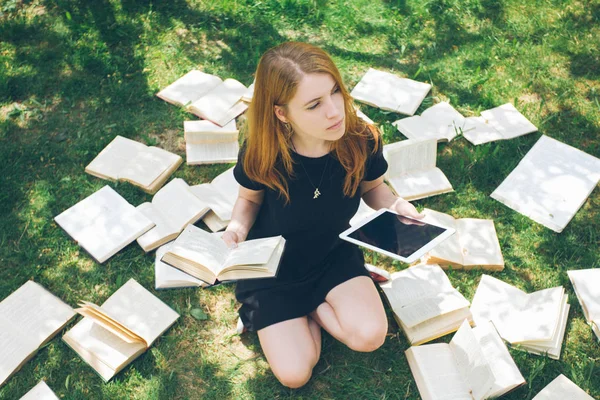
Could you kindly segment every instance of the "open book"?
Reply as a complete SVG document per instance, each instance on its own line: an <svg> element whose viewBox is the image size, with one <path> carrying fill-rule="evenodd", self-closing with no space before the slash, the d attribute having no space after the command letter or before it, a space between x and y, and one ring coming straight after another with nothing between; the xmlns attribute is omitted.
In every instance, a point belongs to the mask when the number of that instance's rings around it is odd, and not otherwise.
<svg viewBox="0 0 600 400"><path fill-rule="evenodd" d="M437 141L450 141L461 131L465 123L465 118L447 102L442 102L433 106L422 112L420 116L414 116L398 120L392 123L403 135L410 139L434 139Z"/></svg>
<svg viewBox="0 0 600 400"><path fill-rule="evenodd" d="M585 318L592 328L599 341L600 339L600 268L593 269L573 270L567 271L570 280L574 288L576 295L583 310Z"/></svg>
<svg viewBox="0 0 600 400"><path fill-rule="evenodd" d="M498 140L506 140L525 135L537 131L537 128L510 103L505 104L488 110L482 111L480 117L472 117L466 118L463 130L463 136L474 145L477 145Z"/></svg>
<svg viewBox="0 0 600 400"><path fill-rule="evenodd" d="M233 120L223 127L221 127L209 121L204 120L202 121L184 121L184 131L186 143L186 164L193 165L215 163L233 163L237 161L237 156L239 151L238 132L235 122Z"/></svg>
<svg viewBox="0 0 600 400"><path fill-rule="evenodd" d="M525 383L524 379L505 345L491 323L484 324L471 329L468 322L464 321L450 342L410 347L405 353L420 394L423 400L447 399L460 400L478 400L498 397Z"/></svg>
<svg viewBox="0 0 600 400"><path fill-rule="evenodd" d="M63 212L54 218L57 224L62 228L99 263L102 263L154 226L154 223L110 187L105 186L99 190Z"/></svg>
<svg viewBox="0 0 600 400"><path fill-rule="evenodd" d="M30 358L34 356L38 349L51 339L57 333L76 315L73 309L38 284L33 281L29 281L0 302L0 386L26 363Z"/></svg>
<svg viewBox="0 0 600 400"><path fill-rule="evenodd" d="M147 202L143 203L136 208L156 225L137 239L138 244L147 252L152 250L169 241L174 240L185 227L189 224L193 224L209 211L210 207L211 199L206 196L208 201L204 201L197 197L185 181L179 178L175 178L156 193L151 202Z"/></svg>
<svg viewBox="0 0 600 400"><path fill-rule="evenodd" d="M205 191L214 191L219 201L215 201L211 202L211 210L201 219L211 231L216 232L226 228L231 218L231 214L239 193L239 185L233 174L233 168L230 168L213 179L209 184L207 183L193 186L191 189L199 198L207 198Z"/></svg>
<svg viewBox="0 0 600 400"><path fill-rule="evenodd" d="M63 336L63 340L107 382L122 369L149 348L156 339L160 336L178 319L179 315L132 278L103 303L100 307L88 302L83 302L80 308L75 310L85 317Z"/></svg>
<svg viewBox="0 0 600 400"><path fill-rule="evenodd" d="M422 264L401 271L393 273L390 281L379 284L385 296L391 307L395 318L412 345L424 343L457 330L461 323L466 319L472 320L468 301L453 287L445 273L438 265L426 265Z"/></svg>
<svg viewBox="0 0 600 400"><path fill-rule="evenodd" d="M55 393L50 389L46 383L42 380L35 386L23 396L19 400L59 400Z"/></svg>
<svg viewBox="0 0 600 400"><path fill-rule="evenodd" d="M600 159L590 155L582 151L546 136L542 136L508 176L493 192L491 197L501 202L507 206L556 232L561 232L583 204L600 180Z"/></svg>
<svg viewBox="0 0 600 400"><path fill-rule="evenodd" d="M504 269L504 261L493 220L466 218L456 219L450 215L425 208L425 222L431 222L456 229L456 233L446 240L439 244L427 253L424 258L427 263L441 265L446 268L450 265L455 269L478 267L483 269L496 271Z"/></svg>
<svg viewBox="0 0 600 400"><path fill-rule="evenodd" d="M250 240L239 243L236 248L230 249L220 237L202 230L190 224L174 242L170 250L168 250L162 258L163 261L185 272L210 284L216 283L217 281L272 277L276 276L286 240L281 236Z"/></svg>
<svg viewBox="0 0 600 400"><path fill-rule="evenodd" d="M437 147L437 141L432 139L424 140L414 140L410 139L390 144L384 145L383 152L389 166L385 174L385 178L397 195L407 200L415 200L453 191L452 185L441 170L436 167Z"/></svg>
<svg viewBox="0 0 600 400"><path fill-rule="evenodd" d="M223 80L216 75L207 74L197 70L192 70L158 93L158 97L175 105L186 106L187 110L204 119L211 121L220 126L224 126L247 109L248 105L240 100L247 90L243 84L234 79Z"/></svg>
<svg viewBox="0 0 600 400"><path fill-rule="evenodd" d="M579 387L565 376L561 374L556 378L534 397L532 400L595 400L591 396L586 393Z"/></svg>
<svg viewBox="0 0 600 400"><path fill-rule="evenodd" d="M171 249L172 242L163 245L157 249L155 259L155 288L158 289L179 288L186 287L205 287L209 285L207 283L188 274L163 262L162 259L165 253Z"/></svg>
<svg viewBox="0 0 600 400"><path fill-rule="evenodd" d="M407 115L413 115L431 88L430 84L419 82L406 78L402 78L391 73L377 70L370 68L367 72L361 79L351 92L351 96L356 100L381 109L396 112Z"/></svg>
<svg viewBox="0 0 600 400"><path fill-rule="evenodd" d="M151 194L155 193L166 181L182 162L182 157L159 148L145 145L136 141L117 135L85 168L85 172L97 177L114 181L120 180L129 182L141 188Z"/></svg>
<svg viewBox="0 0 600 400"><path fill-rule="evenodd" d="M475 323L479 325L489 321L493 322L502 338L511 344L519 347L533 354L547 354L550 358L559 359L566 326L569 308L567 301L568 297L562 286L542 290L528 294L500 280L484 274L481 279L471 304L471 310Z"/></svg>

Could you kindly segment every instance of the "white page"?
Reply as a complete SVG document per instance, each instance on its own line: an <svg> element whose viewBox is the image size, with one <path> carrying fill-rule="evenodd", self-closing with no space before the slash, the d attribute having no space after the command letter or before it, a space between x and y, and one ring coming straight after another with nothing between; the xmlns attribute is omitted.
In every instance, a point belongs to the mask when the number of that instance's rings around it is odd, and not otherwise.
<svg viewBox="0 0 600 400"><path fill-rule="evenodd" d="M475 145L481 144L504 139L501 133L487 123L484 117L479 116L477 117L469 117L465 119L465 123L462 129L463 135L468 141Z"/></svg>
<svg viewBox="0 0 600 400"><path fill-rule="evenodd" d="M196 113L203 118L207 119L221 126L223 126L238 115L233 116L226 121L221 121L238 103L242 103L245 109L247 106L240 101L242 96L247 90L245 86L235 79L226 79L222 84L217 86L190 105L190 110Z"/></svg>
<svg viewBox="0 0 600 400"><path fill-rule="evenodd" d="M592 323L592 329L600 342L600 319L597 320L593 320Z"/></svg>
<svg viewBox="0 0 600 400"><path fill-rule="evenodd" d="M487 110L481 112L481 117L485 119L488 125L492 127L501 134L504 139L510 139L537 131L537 128L510 103L503 104L504 105Z"/></svg>
<svg viewBox="0 0 600 400"><path fill-rule="evenodd" d="M387 179L389 183L398 196L410 201L424 198L435 195L453 191L453 187L441 170L436 167L430 170L415 172L396 177L391 177Z"/></svg>
<svg viewBox="0 0 600 400"><path fill-rule="evenodd" d="M137 238L137 243L147 252L152 250L164 240L172 236L176 236L180 231L177 227L173 226L171 220L159 210L150 203L146 202L139 205L136 209L155 224L155 226L145 233Z"/></svg>
<svg viewBox="0 0 600 400"><path fill-rule="evenodd" d="M441 293L422 299L420 301L398 308L392 308L396 314L407 327L411 328L421 323L431 319L457 310L463 308L468 308L470 303L458 291L454 290L453 291Z"/></svg>
<svg viewBox="0 0 600 400"><path fill-rule="evenodd" d="M164 100L177 105L183 106L200 98L222 82L222 80L217 76L205 73L198 70L192 70L159 92L157 96Z"/></svg>
<svg viewBox="0 0 600 400"><path fill-rule="evenodd" d="M463 116L447 102L441 102L422 112L421 116L430 122L430 124L436 127L438 138L452 140L463 127L465 123L465 117Z"/></svg>
<svg viewBox="0 0 600 400"><path fill-rule="evenodd" d="M204 216L202 220L209 229L213 232L217 232L222 230L226 228L231 220L224 220L219 218L214 212L210 211Z"/></svg>
<svg viewBox="0 0 600 400"><path fill-rule="evenodd" d="M187 224L197 221L202 215L208 211L206 203L202 201L191 191L189 186L183 179L175 178L161 189L152 199L152 204L157 208L170 220L170 224L180 230L184 228Z"/></svg>
<svg viewBox="0 0 600 400"><path fill-rule="evenodd" d="M186 143L186 163L189 165L210 164L217 163L233 163L237 161L239 149L239 143L236 141L229 141L231 142L209 143L200 143L198 144Z"/></svg>
<svg viewBox="0 0 600 400"><path fill-rule="evenodd" d="M563 286L541 290L530 294L529 293L527 303L516 318L512 322L515 327L515 332L520 327L521 337L514 340L516 342L545 340L544 341L552 340L559 326L559 321L561 317L561 310L564 300L563 296L565 295Z"/></svg>
<svg viewBox="0 0 600 400"><path fill-rule="evenodd" d="M402 176L415 171L424 171L433 169L436 165L437 149L437 142L434 140L418 140L411 139L384 145L383 152L385 158L389 165L385 176L390 178Z"/></svg>
<svg viewBox="0 0 600 400"><path fill-rule="evenodd" d="M417 140L422 139L431 139L438 140L438 136L437 127L433 125L423 117L417 115L415 116L409 117L394 121L392 125L396 127L401 133L409 139Z"/></svg>
<svg viewBox="0 0 600 400"><path fill-rule="evenodd" d="M448 345L443 343L429 345L413 346L410 349L418 367L418 372L428 390L431 395L431 400L472 400L468 386L458 369L454 356ZM414 370L412 375L417 375Z"/></svg>
<svg viewBox="0 0 600 400"><path fill-rule="evenodd" d="M255 84L254 81L247 89L242 96L242 100L248 103L250 103L252 100L254 92L254 88Z"/></svg>
<svg viewBox="0 0 600 400"><path fill-rule="evenodd" d="M563 341L566 330L566 327L570 306L567 302L567 297L565 294L563 303L560 312L560 318L554 333L550 340L542 341L536 341L526 342L521 345L527 351L537 354L541 354L548 355L549 358L559 360Z"/></svg>
<svg viewBox="0 0 600 400"><path fill-rule="evenodd" d="M192 225L188 225L174 242L170 252L169 253L192 261L202 265L211 271L216 277L220 268L224 263L230 251L224 241L214 235Z"/></svg>
<svg viewBox="0 0 600 400"><path fill-rule="evenodd" d="M474 400L480 400L486 398L486 394L492 389L494 382L494 376L489 364L477 339L470 327L468 322L464 321L450 342L449 346L452 352L459 371L470 388Z"/></svg>
<svg viewBox="0 0 600 400"><path fill-rule="evenodd" d="M144 339L149 346L166 330L179 318L179 315L168 306L133 279L130 279L103 303L101 308L108 316L126 327Z"/></svg>
<svg viewBox="0 0 600 400"><path fill-rule="evenodd" d="M46 383L42 380L35 386L23 396L19 400L59 400L55 393L50 389Z"/></svg>
<svg viewBox="0 0 600 400"><path fill-rule="evenodd" d="M504 261L493 221L489 220L469 218L463 218L456 221L464 260L463 265L504 265Z"/></svg>
<svg viewBox="0 0 600 400"><path fill-rule="evenodd" d="M159 247L156 251L155 260L155 288L159 289L181 287L206 287L208 284L188 274L161 261L163 255L172 248L172 242Z"/></svg>
<svg viewBox="0 0 600 400"><path fill-rule="evenodd" d="M156 147L146 147L133 156L131 154L129 158L130 162L119 172L119 178L125 179L131 182L136 182L145 187L151 186L155 180L159 178L163 173L181 160L180 156Z"/></svg>
<svg viewBox="0 0 600 400"><path fill-rule="evenodd" d="M351 92L351 96L358 101L378 107L385 110L393 111L408 115L413 115L431 88L431 85L404 78L399 77L391 73L377 70L370 68L367 72L361 79Z"/></svg>
<svg viewBox="0 0 600 400"><path fill-rule="evenodd" d="M231 250L223 264L223 268L238 265L258 265L265 264L270 260L273 253L279 244L282 238L280 235L275 237L271 237L251 240L238 243L237 247Z"/></svg>
<svg viewBox="0 0 600 400"><path fill-rule="evenodd" d="M235 120L229 121L225 126L221 127L208 120L199 120L197 121L184 121L184 136L186 144L217 143L237 141L239 132L236 126Z"/></svg>
<svg viewBox="0 0 600 400"><path fill-rule="evenodd" d="M561 232L581 206L596 186L600 178L600 159L546 136L542 136L516 167L490 196L518 212L557 232Z"/></svg>
<svg viewBox="0 0 600 400"><path fill-rule="evenodd" d="M233 172L233 167L220 174L211 181L211 185L228 199L232 206L237 199L239 192L240 185L235 178Z"/></svg>
<svg viewBox="0 0 600 400"><path fill-rule="evenodd" d="M86 172L96 176L101 175L111 179L116 180L120 177L123 170L139 152L143 151L148 147L143 144L133 140L120 136L116 136L85 168Z"/></svg>
<svg viewBox="0 0 600 400"><path fill-rule="evenodd" d="M534 397L532 400L563 400L567 399L570 400L594 400L594 399L564 375L562 373L556 378Z"/></svg>
<svg viewBox="0 0 600 400"><path fill-rule="evenodd" d="M415 345L426 342L450 333L456 331L465 319L472 321L472 315L468 308L463 308L426 321L411 328L409 328L402 324L398 318L399 324L409 340L411 344Z"/></svg>
<svg viewBox="0 0 600 400"><path fill-rule="evenodd" d="M217 191L212 184L208 183L201 184L190 187L190 191L199 199L209 207L220 218L228 220L231 218L231 214L233 209L233 205L228 198L224 196L221 192Z"/></svg>
<svg viewBox="0 0 600 400"><path fill-rule="evenodd" d="M99 190L57 216L54 221L63 229L99 262L102 263L152 227L154 223L146 217L109 186L105 186Z"/></svg>
<svg viewBox="0 0 600 400"><path fill-rule="evenodd" d="M431 257L441 261L442 260L451 264L463 265L463 260L462 249L460 241L460 232L457 230L455 234L451 236L439 244L429 251L426 257ZM426 208L423 211L425 218L424 222L429 222L456 229L456 220L450 215Z"/></svg>
<svg viewBox="0 0 600 400"><path fill-rule="evenodd" d="M600 320L600 269L595 268L593 269L573 270L567 271L578 299L581 304L588 322L592 320Z"/></svg>
<svg viewBox="0 0 600 400"><path fill-rule="evenodd" d="M0 385L4 383L26 359L36 352L41 343L39 339L33 335L28 335L15 328L10 320L0 314L0 343L3 343L0 347Z"/></svg>
<svg viewBox="0 0 600 400"><path fill-rule="evenodd" d="M492 323L488 323L480 325L472 329L474 335L482 349L484 355L489 364L494 377L494 383L492 388L486 397L497 397L509 390L521 384L526 383L517 366L511 356L506 346L496 331Z"/></svg>

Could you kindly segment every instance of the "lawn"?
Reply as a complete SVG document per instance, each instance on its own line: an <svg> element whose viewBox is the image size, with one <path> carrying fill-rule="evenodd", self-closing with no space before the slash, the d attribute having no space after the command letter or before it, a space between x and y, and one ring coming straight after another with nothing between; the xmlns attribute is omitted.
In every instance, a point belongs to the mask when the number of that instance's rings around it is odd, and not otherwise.
<svg viewBox="0 0 600 400"><path fill-rule="evenodd" d="M561 372L594 397L600 398L600 346L584 318L565 271L571 269L600 267L600 191L596 188L564 231L559 235L488 197L543 133L600 158L600 0L502 0L354 0L172 1L96 0L2 0L0 8L0 300L32 278L74 307L81 298L100 304L132 276L182 315L175 325L145 353L107 384L57 336L0 389L0 399L17 399L42 379L63 399L319 398L419 399L419 395L403 352L410 346L389 313L389 334L384 346L372 354L355 353L325 334L321 358L308 385L296 391L282 387L270 371L255 334L236 335L237 307L231 284L208 289L154 290L154 253L146 254L134 243L100 266L56 225L52 218L108 183L83 172L85 167L117 134L184 155L183 121L195 117L155 97L156 92L193 68L250 84L260 55L270 47L287 40L307 41L325 48L337 63L348 87L352 88L370 66L429 83L434 87L417 112L439 101L448 101L466 117L510 101L540 129L538 133L475 147L462 138L438 146L438 162L456 191L414 203L457 216L494 219L507 268L492 275L528 292L564 284L572 304L560 361L510 350L528 384L507 395L506 399L530 399ZM192 184L209 181L231 165L181 166L174 175ZM401 116L362 105L362 110L380 125L387 143L404 139L390 124ZM483 271L449 271L451 282L471 300ZM152 197L126 183L109 184L135 206ZM406 265L368 254L366 258L391 271L403 269ZM195 319L189 311L199 308L207 313L207 320Z"/></svg>

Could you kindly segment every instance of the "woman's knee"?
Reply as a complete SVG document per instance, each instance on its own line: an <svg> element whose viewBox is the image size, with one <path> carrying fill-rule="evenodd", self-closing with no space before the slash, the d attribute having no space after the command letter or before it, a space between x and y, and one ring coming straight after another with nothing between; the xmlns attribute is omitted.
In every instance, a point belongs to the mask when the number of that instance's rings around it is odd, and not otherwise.
<svg viewBox="0 0 600 400"><path fill-rule="evenodd" d="M365 352L370 352L375 350L382 346L385 341L388 327L387 324L387 318L382 321L362 324L355 326L350 333L347 343L348 347L356 351Z"/></svg>
<svg viewBox="0 0 600 400"><path fill-rule="evenodd" d="M299 363L295 363L293 364L289 363L277 366L271 366L273 372L282 385L294 389L304 386L311 378L313 366L308 362L303 364Z"/></svg>

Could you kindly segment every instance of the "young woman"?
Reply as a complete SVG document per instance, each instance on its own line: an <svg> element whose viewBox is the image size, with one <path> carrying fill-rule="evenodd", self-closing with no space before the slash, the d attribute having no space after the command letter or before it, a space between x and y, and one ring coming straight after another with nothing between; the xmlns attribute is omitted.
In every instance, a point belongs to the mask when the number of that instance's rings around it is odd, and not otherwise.
<svg viewBox="0 0 600 400"><path fill-rule="evenodd" d="M328 54L316 47L305 43L287 42L267 51L262 57L256 71L254 97L247 113L247 136L234 171L235 178L241 186L230 224L221 238L230 246L245 240L278 235L285 236L286 243L277 278L245 280L237 282L236 297L241 303L240 316L246 328L257 332L263 351L275 375L284 386L298 388L308 381L321 353L321 327L353 350L365 352L373 351L383 344L387 330L387 319L378 293L365 268L362 252L357 246L340 240L338 234L349 227L349 220L356 213L361 197L373 209L388 208L417 219L423 217L410 203L393 195L382 179L387 167L378 130L358 118L351 98L343 83L339 72Z"/></svg>

